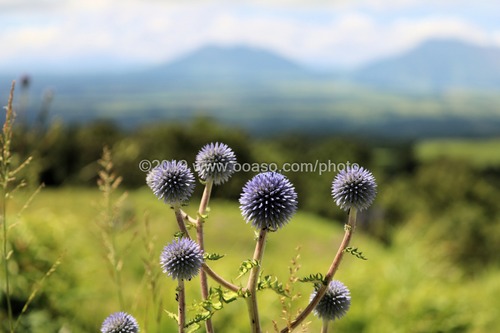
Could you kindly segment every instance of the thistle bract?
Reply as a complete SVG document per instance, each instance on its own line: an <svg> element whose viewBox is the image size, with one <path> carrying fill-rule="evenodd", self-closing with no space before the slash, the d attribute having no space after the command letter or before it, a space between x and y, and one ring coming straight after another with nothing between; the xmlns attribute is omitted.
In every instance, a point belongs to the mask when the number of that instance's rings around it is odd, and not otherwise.
<svg viewBox="0 0 500 333"><path fill-rule="evenodd" d="M211 143L204 146L196 156L195 169L202 180L207 181L213 181L214 185L219 185L227 181L235 171L236 158L234 152L225 143Z"/></svg>
<svg viewBox="0 0 500 333"><path fill-rule="evenodd" d="M165 161L150 171L146 178L146 182L156 196L161 199L166 203L172 205L179 205L185 202L189 199L193 192L195 184L195 179L191 171L185 163L174 161Z"/></svg>
<svg viewBox="0 0 500 333"><path fill-rule="evenodd" d="M139 327L137 322L135 318L128 314L124 312L115 312L106 318L102 324L101 329L101 333L135 333L139 332Z"/></svg>
<svg viewBox="0 0 500 333"><path fill-rule="evenodd" d="M203 253L198 244L194 241L188 238L181 238L176 240L164 247L160 257L160 262L163 272L175 279L189 280L190 279L198 274L203 262Z"/></svg>
<svg viewBox="0 0 500 333"><path fill-rule="evenodd" d="M290 182L284 175L274 172L265 172L257 175L247 182L239 199L241 212L247 222L251 222L253 226L260 229L267 228L276 230L284 226L290 219L296 211L297 207L297 195L293 186Z"/></svg>
<svg viewBox="0 0 500 333"><path fill-rule="evenodd" d="M349 210L352 206L360 211L369 207L372 203L376 195L376 191L377 185L374 177L371 172L361 167L348 167L337 174L332 183L332 196L338 206L345 210Z"/></svg>
<svg viewBox="0 0 500 333"><path fill-rule="evenodd" d="M341 282L337 280L332 280L329 284L328 288L326 292L315 308L314 312L319 318L330 320L339 319L344 316L349 309L351 304L351 298L349 289ZM316 290L311 294L310 301L314 298L317 292Z"/></svg>

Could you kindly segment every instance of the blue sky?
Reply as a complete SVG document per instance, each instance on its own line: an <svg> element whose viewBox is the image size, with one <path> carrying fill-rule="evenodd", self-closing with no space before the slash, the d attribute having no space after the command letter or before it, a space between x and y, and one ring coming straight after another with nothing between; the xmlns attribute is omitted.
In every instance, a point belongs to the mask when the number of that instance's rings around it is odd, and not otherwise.
<svg viewBox="0 0 500 333"><path fill-rule="evenodd" d="M500 1L430 0L264 0L251 1L197 0L172 1L149 0L0 0L0 71L33 71L41 69L48 72L57 70L80 71L117 70L130 65L147 66L168 61L206 44L218 44L227 45L242 44L269 49L301 63L320 68L346 68L358 66L373 60L403 52L430 38L457 38L481 45L500 46Z"/></svg>

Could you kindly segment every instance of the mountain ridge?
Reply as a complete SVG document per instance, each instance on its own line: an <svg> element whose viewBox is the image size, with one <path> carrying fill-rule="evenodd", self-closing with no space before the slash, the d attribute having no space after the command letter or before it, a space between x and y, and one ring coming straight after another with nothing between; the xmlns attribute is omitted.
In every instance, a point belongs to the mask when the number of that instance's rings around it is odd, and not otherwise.
<svg viewBox="0 0 500 333"><path fill-rule="evenodd" d="M240 45L227 46L215 45L206 45L171 61L156 66L145 71L143 75L162 75L166 79L172 79L186 81L193 83L206 83L213 84L214 82L246 83L275 80L289 80L305 78L314 75L307 68L281 55L265 49Z"/></svg>
<svg viewBox="0 0 500 333"><path fill-rule="evenodd" d="M500 48L482 46L455 39L430 39L401 54L374 61L354 70L341 72L325 70L319 71L274 52L266 49L241 45L226 46L216 45L207 45L168 62L146 70L147 75L162 75L166 78L197 83L208 81L215 82L242 82L327 79L333 81L345 81L357 84L374 86L386 89L425 91L430 92L456 88L473 89L500 89Z"/></svg>
<svg viewBox="0 0 500 333"><path fill-rule="evenodd" d="M426 41L409 51L402 54L370 63L357 70L352 76L354 81L377 86L391 88L406 88L424 90L440 90L450 88L472 88L476 89L491 88L500 88L500 48L479 46L459 40L451 39L432 39Z"/></svg>
<svg viewBox="0 0 500 333"><path fill-rule="evenodd" d="M495 65L497 48L485 49L471 45L436 40L418 47L389 61L370 64L385 74L374 78L359 77L361 71L340 74L315 72L268 50L241 47L209 47L196 50L173 61L140 71L117 74L80 75L32 77L29 94L41 96L49 86L55 94L50 114L68 123L107 119L132 127L151 122L191 119L201 115L255 131L307 131L313 133L334 131L339 132L359 131L384 135L415 136L419 133L427 135L452 135L456 132L465 135L498 135L500 126L499 100L500 82L496 83L496 71L487 67ZM7 100L11 79L0 80L0 92L2 100ZM431 66L429 58L441 52L442 68ZM469 76L459 75L460 80L453 79L454 68L463 69ZM486 72L492 79L484 82L480 73ZM419 75L429 77L428 81L418 82ZM402 67L403 75L398 76L393 72ZM455 56L459 50L465 51L465 56ZM464 90L454 89L464 82L465 77ZM410 62L419 61L421 67Z"/></svg>

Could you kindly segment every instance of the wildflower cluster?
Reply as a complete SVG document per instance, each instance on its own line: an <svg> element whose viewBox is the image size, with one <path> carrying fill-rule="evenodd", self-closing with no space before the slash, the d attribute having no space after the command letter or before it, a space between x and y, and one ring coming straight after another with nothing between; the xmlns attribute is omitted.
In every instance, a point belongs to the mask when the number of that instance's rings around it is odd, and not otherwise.
<svg viewBox="0 0 500 333"><path fill-rule="evenodd" d="M291 222L298 208L298 196L294 186L286 176L278 172L270 171L257 174L244 185L239 200L241 214L244 221L251 224L258 232L253 258L242 262L238 279L249 273L247 284L237 285L216 273L206 261L220 256L208 253L204 247L204 228L209 211L208 207L213 185L221 185L229 181L234 172L234 167L237 163L235 152L226 144L217 142L208 144L200 149L195 159L195 170L200 182L205 186L196 217L192 217L180 208L191 200L195 184L195 176L186 163L181 163L174 160L161 163L147 174L146 182L155 196L173 209L176 221L180 231L172 242L166 244L159 257L159 263L165 275L177 281L176 296L178 303L177 314L170 313L170 317L175 318L180 332L184 332L187 327L198 329L200 323L204 321L206 332L214 332L212 318L217 310L222 308L222 304L241 297L247 300L250 328L253 333L261 332L258 303L256 295L258 291L269 288L275 291L282 296L289 296L284 285L275 278L261 274L266 239L269 232L277 232ZM351 297L349 289L341 282L333 279L344 253L359 253L348 246L355 228L357 211L366 210L375 199L377 188L374 176L366 169L355 165L339 172L334 178L332 184L332 199L341 209L349 211L344 238L326 274L312 274L309 278L301 279L302 282L313 282L314 287L307 305L293 320L288 320L281 333L290 332L302 324L312 312L323 321L323 332L327 332L329 321L339 320L346 314L351 305ZM102 325L101 333L121 332L138 332L139 328L134 318L122 311L109 316ZM202 303L201 309L189 322L186 318L185 285L199 275ZM207 276L220 286L209 287Z"/></svg>

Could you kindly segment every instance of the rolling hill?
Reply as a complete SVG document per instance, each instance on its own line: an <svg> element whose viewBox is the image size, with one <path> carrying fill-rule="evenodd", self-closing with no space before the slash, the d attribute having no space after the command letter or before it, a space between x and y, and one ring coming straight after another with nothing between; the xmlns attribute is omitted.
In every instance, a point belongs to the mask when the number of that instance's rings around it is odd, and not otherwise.
<svg viewBox="0 0 500 333"><path fill-rule="evenodd" d="M384 87L411 90L421 90L432 91L455 88L465 88L478 90L483 89L500 89L500 48L484 47L466 43L460 40L444 40L430 40L404 54L372 63L357 70L353 75L356 82Z"/></svg>

